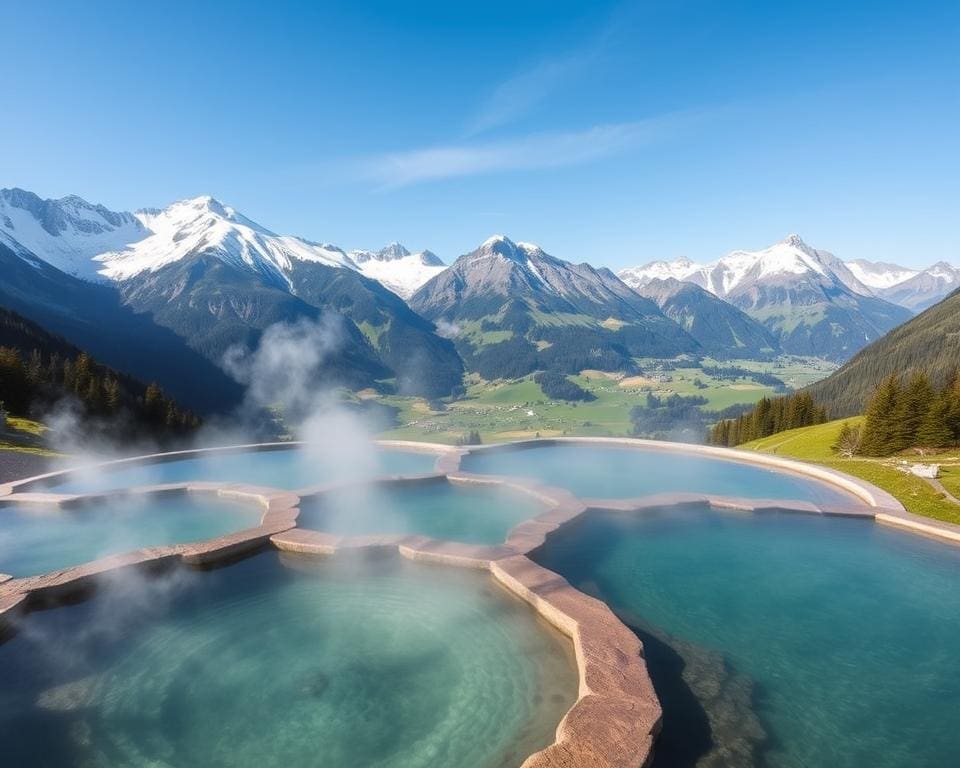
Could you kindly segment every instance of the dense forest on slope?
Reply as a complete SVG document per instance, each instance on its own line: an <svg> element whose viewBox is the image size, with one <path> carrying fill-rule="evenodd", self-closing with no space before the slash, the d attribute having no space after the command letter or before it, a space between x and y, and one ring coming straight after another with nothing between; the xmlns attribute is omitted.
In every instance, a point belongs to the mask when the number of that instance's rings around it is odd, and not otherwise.
<svg viewBox="0 0 960 768"><path fill-rule="evenodd" d="M596 396L561 374L545 371L535 375L534 380L540 387L546 396L555 399L569 401L580 401L587 402L596 400Z"/></svg>
<svg viewBox="0 0 960 768"><path fill-rule="evenodd" d="M942 387L935 387L925 371L917 370L908 377L891 374L882 381L868 401L862 426L844 424L832 449L841 455L889 456L910 448L939 449L960 445L960 374L955 373ZM826 407L817 404L808 391L773 399L763 398L751 411L736 418L718 421L710 430L708 441L713 445L734 446L800 427L826 423Z"/></svg>
<svg viewBox="0 0 960 768"><path fill-rule="evenodd" d="M732 447L753 440L791 429L823 423L827 421L826 408L817 404L809 393L805 391L774 398L763 397L751 411L741 414L735 418L719 420L711 429L708 436L708 442L713 445Z"/></svg>
<svg viewBox="0 0 960 768"><path fill-rule="evenodd" d="M832 419L862 413L868 400L883 380L892 374L908 377L917 371L924 371L934 387L943 387L952 379L954 372L960 365L960 290L893 330L860 352L831 376L806 388L815 400L826 405Z"/></svg>
<svg viewBox="0 0 960 768"><path fill-rule="evenodd" d="M34 323L8 310L0 308L0 399L6 411L14 415L41 415L66 397L79 404L81 416L91 432L99 428L115 433L120 426L125 438L145 437L166 440L187 434L200 424L198 417L169 397L155 384L147 385L105 366L61 338L50 334Z"/></svg>

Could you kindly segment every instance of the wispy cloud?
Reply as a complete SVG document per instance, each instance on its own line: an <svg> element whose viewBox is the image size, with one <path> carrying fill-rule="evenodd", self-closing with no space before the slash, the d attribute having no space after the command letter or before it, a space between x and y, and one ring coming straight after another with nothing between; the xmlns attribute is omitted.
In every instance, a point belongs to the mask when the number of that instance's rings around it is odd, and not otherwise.
<svg viewBox="0 0 960 768"><path fill-rule="evenodd" d="M532 134L508 140L441 145L381 155L364 161L360 170L364 177L388 188L404 186L429 181L501 172L561 167L581 164L633 148L654 143L670 135L700 116L692 113L676 113L632 122L600 125L577 131Z"/></svg>
<svg viewBox="0 0 960 768"><path fill-rule="evenodd" d="M475 135L514 121L535 107L584 68L593 51L564 58L559 58L541 61L533 67L501 82L483 102L467 126L467 135Z"/></svg>
<svg viewBox="0 0 960 768"><path fill-rule="evenodd" d="M482 101L467 123L466 136L475 136L489 130L512 123L523 117L561 90L570 87L597 67L609 62L625 44L633 45L636 41L624 32L635 24L633 3L628 1L613 9L598 28L581 36L578 42L571 47L539 59L494 86Z"/></svg>

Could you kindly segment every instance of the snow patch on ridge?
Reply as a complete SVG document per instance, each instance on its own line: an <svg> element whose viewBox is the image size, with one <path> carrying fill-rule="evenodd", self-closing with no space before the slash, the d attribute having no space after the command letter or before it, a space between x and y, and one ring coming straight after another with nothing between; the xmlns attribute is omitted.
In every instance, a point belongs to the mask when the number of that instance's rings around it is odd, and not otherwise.
<svg viewBox="0 0 960 768"><path fill-rule="evenodd" d="M149 232L149 236L124 248L100 254L94 259L101 264L100 273L111 280L125 280L147 271L153 272L191 255L212 252L228 263L262 272L273 273L283 276L293 268L295 261L313 262L338 267L353 267L352 263L343 251L294 237L277 235L209 196L204 196L176 202L160 212L142 211L136 215Z"/></svg>

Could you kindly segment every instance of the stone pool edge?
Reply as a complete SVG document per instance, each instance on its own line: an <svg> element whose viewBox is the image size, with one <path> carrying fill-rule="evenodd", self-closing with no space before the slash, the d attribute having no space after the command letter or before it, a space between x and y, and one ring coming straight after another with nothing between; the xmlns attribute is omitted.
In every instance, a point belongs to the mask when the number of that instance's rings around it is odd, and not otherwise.
<svg viewBox="0 0 960 768"><path fill-rule="evenodd" d="M28 611L57 604L93 589L99 576L125 568L160 569L180 562L193 566L215 565L267 548L310 555L331 555L343 551L395 551L407 559L444 566L486 570L504 588L527 603L546 621L571 640L575 654L579 683L578 698L558 724L554 743L526 758L521 768L594 768L641 767L649 764L661 725L662 711L644 660L642 643L605 604L575 589L565 579L530 560L526 554L543 545L551 533L585 513L587 507L568 491L498 476L466 476L436 473L403 478L389 476L373 481L390 485L447 482L454 484L499 486L536 497L546 508L544 512L513 527L501 545L472 545L415 535L386 535L340 536L296 527L301 497L299 493L244 485L205 482L148 486L87 494L16 493L0 499L0 507L13 503L72 505L137 495L172 493L213 493L220 497L255 501L265 507L260 526L202 542L145 548L37 576L0 580L0 632Z"/></svg>
<svg viewBox="0 0 960 768"><path fill-rule="evenodd" d="M77 506L103 500L114 500L140 496L175 494L213 495L220 498L258 505L264 509L257 526L198 541L142 548L106 556L87 562L33 576L0 578L0 627L34 606L57 603L93 588L95 581L105 574L124 568L154 569L180 562L195 566L211 565L243 555L269 544L270 537L294 527L299 513L299 497L290 492L236 483L223 484L202 482L196 483L155 485L87 494L16 494L0 498L0 515L4 506L16 503L59 506Z"/></svg>
<svg viewBox="0 0 960 768"><path fill-rule="evenodd" d="M925 517L909 512L899 500L886 491L866 481L839 471L794 459L789 459L768 454L711 446L634 438L600 437L555 437L513 441L482 446L465 447L440 459L449 470L465 476L484 476L459 471L462 459L472 453L509 451L564 444L606 445L631 449L670 451L683 454L705 456L775 469L824 483L842 489L864 502L874 520L878 524L895 527L905 532L922 535L960 546L960 525ZM822 514L839 514L856 513L859 507L852 504L848 507L833 506L832 510L820 508ZM614 509L623 500L611 499L591 499L605 508L612 504ZM744 505L737 508L758 507L759 499L744 499ZM775 500L766 500L762 506L773 507ZM658 496L670 496L676 494L658 494Z"/></svg>
<svg viewBox="0 0 960 768"><path fill-rule="evenodd" d="M25 580L0 578L0 622L46 601L56 602L72 586L81 587L107 571L125 567L150 567L181 561L191 565L210 565L244 556L261 547L326 556L345 550L392 550L409 559L489 571L502 586L525 601L573 642L580 682L579 698L558 725L555 743L524 760L523 768L571 768L575 766L646 766L650 762L663 715L644 661L642 643L615 615L607 605L575 589L564 578L536 564L528 555L545 544L550 534L594 508L637 513L650 508L706 503L714 508L752 512L778 511L863 517L960 544L960 527L912 515L892 496L866 482L834 471L797 461L727 449L624 438L549 438L466 448L405 441L378 441L377 446L437 454L434 473L409 476L384 476L373 482L446 482L466 484L500 484L541 497L551 508L513 528L502 545L484 546L437 540L422 536L380 535L341 537L295 527L301 491L284 491L232 483L194 483L144 487L133 492L206 492L253 496L268 507L259 527L200 543L151 548L105 558L83 566ZM461 458L475 451L519 449L563 443L603 444L697 454L771 467L844 488L864 503L826 509L807 501L769 500L682 493L657 494L631 499L580 499L569 492L511 476L479 475L460 471ZM62 473L58 472L0 486L0 503L25 502L70 504L85 499L127 495L130 489L90 494L23 493L14 489ZM207 449L156 455L162 462L209 452L272 450L298 447L299 442ZM111 464L149 463L155 457L145 456ZM267 534L268 516L279 528ZM319 493L331 486L327 484L305 490ZM278 497L274 510L265 497Z"/></svg>

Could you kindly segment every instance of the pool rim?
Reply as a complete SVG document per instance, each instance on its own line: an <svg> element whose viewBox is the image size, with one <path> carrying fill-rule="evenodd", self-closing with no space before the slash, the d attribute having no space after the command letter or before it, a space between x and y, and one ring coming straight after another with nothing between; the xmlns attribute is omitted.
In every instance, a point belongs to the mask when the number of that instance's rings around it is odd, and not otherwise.
<svg viewBox="0 0 960 768"><path fill-rule="evenodd" d="M105 570L183 563L189 567L211 566L267 548L313 555L331 555L344 550L394 551L405 557L444 565L488 570L496 582L525 601L573 642L580 683L578 698L557 727L555 743L525 759L523 768L560 768L574 764L588 766L647 765L652 758L655 740L661 726L662 711L643 659L643 645L606 604L575 589L565 579L534 562L529 555L546 543L552 533L594 509L638 514L648 509L706 503L713 509L763 513L769 511L860 517L960 545L960 526L912 515L889 493L857 478L800 461L730 449L627 438L546 438L479 446L459 447L409 441L374 441L377 448L436 454L434 472L417 475L383 475L371 482L420 482L501 483L551 498L557 503L545 514L522 522L511 531L504 545L493 548L409 535L377 535L341 537L296 527L301 492L228 483L203 482L141 487L134 492L208 492L265 497L268 510L259 528L198 544L151 548L94 562L98 567L91 572L82 566L30 579L0 580L0 624L50 600L57 602L72 587L91 585ZM521 477L472 474L460 470L462 458L476 453L576 444L677 452L757 465L841 488L860 501L846 507L785 499L754 499L707 494L665 493L625 499L589 499ZM76 470L68 469L0 485L0 507L15 502L68 504L84 498L125 495L130 489L83 494L34 493L17 490ZM204 454L295 449L307 443L266 443L154 454L101 463L98 467L164 462ZM278 496L273 522L281 528L267 535L264 529L272 494Z"/></svg>

